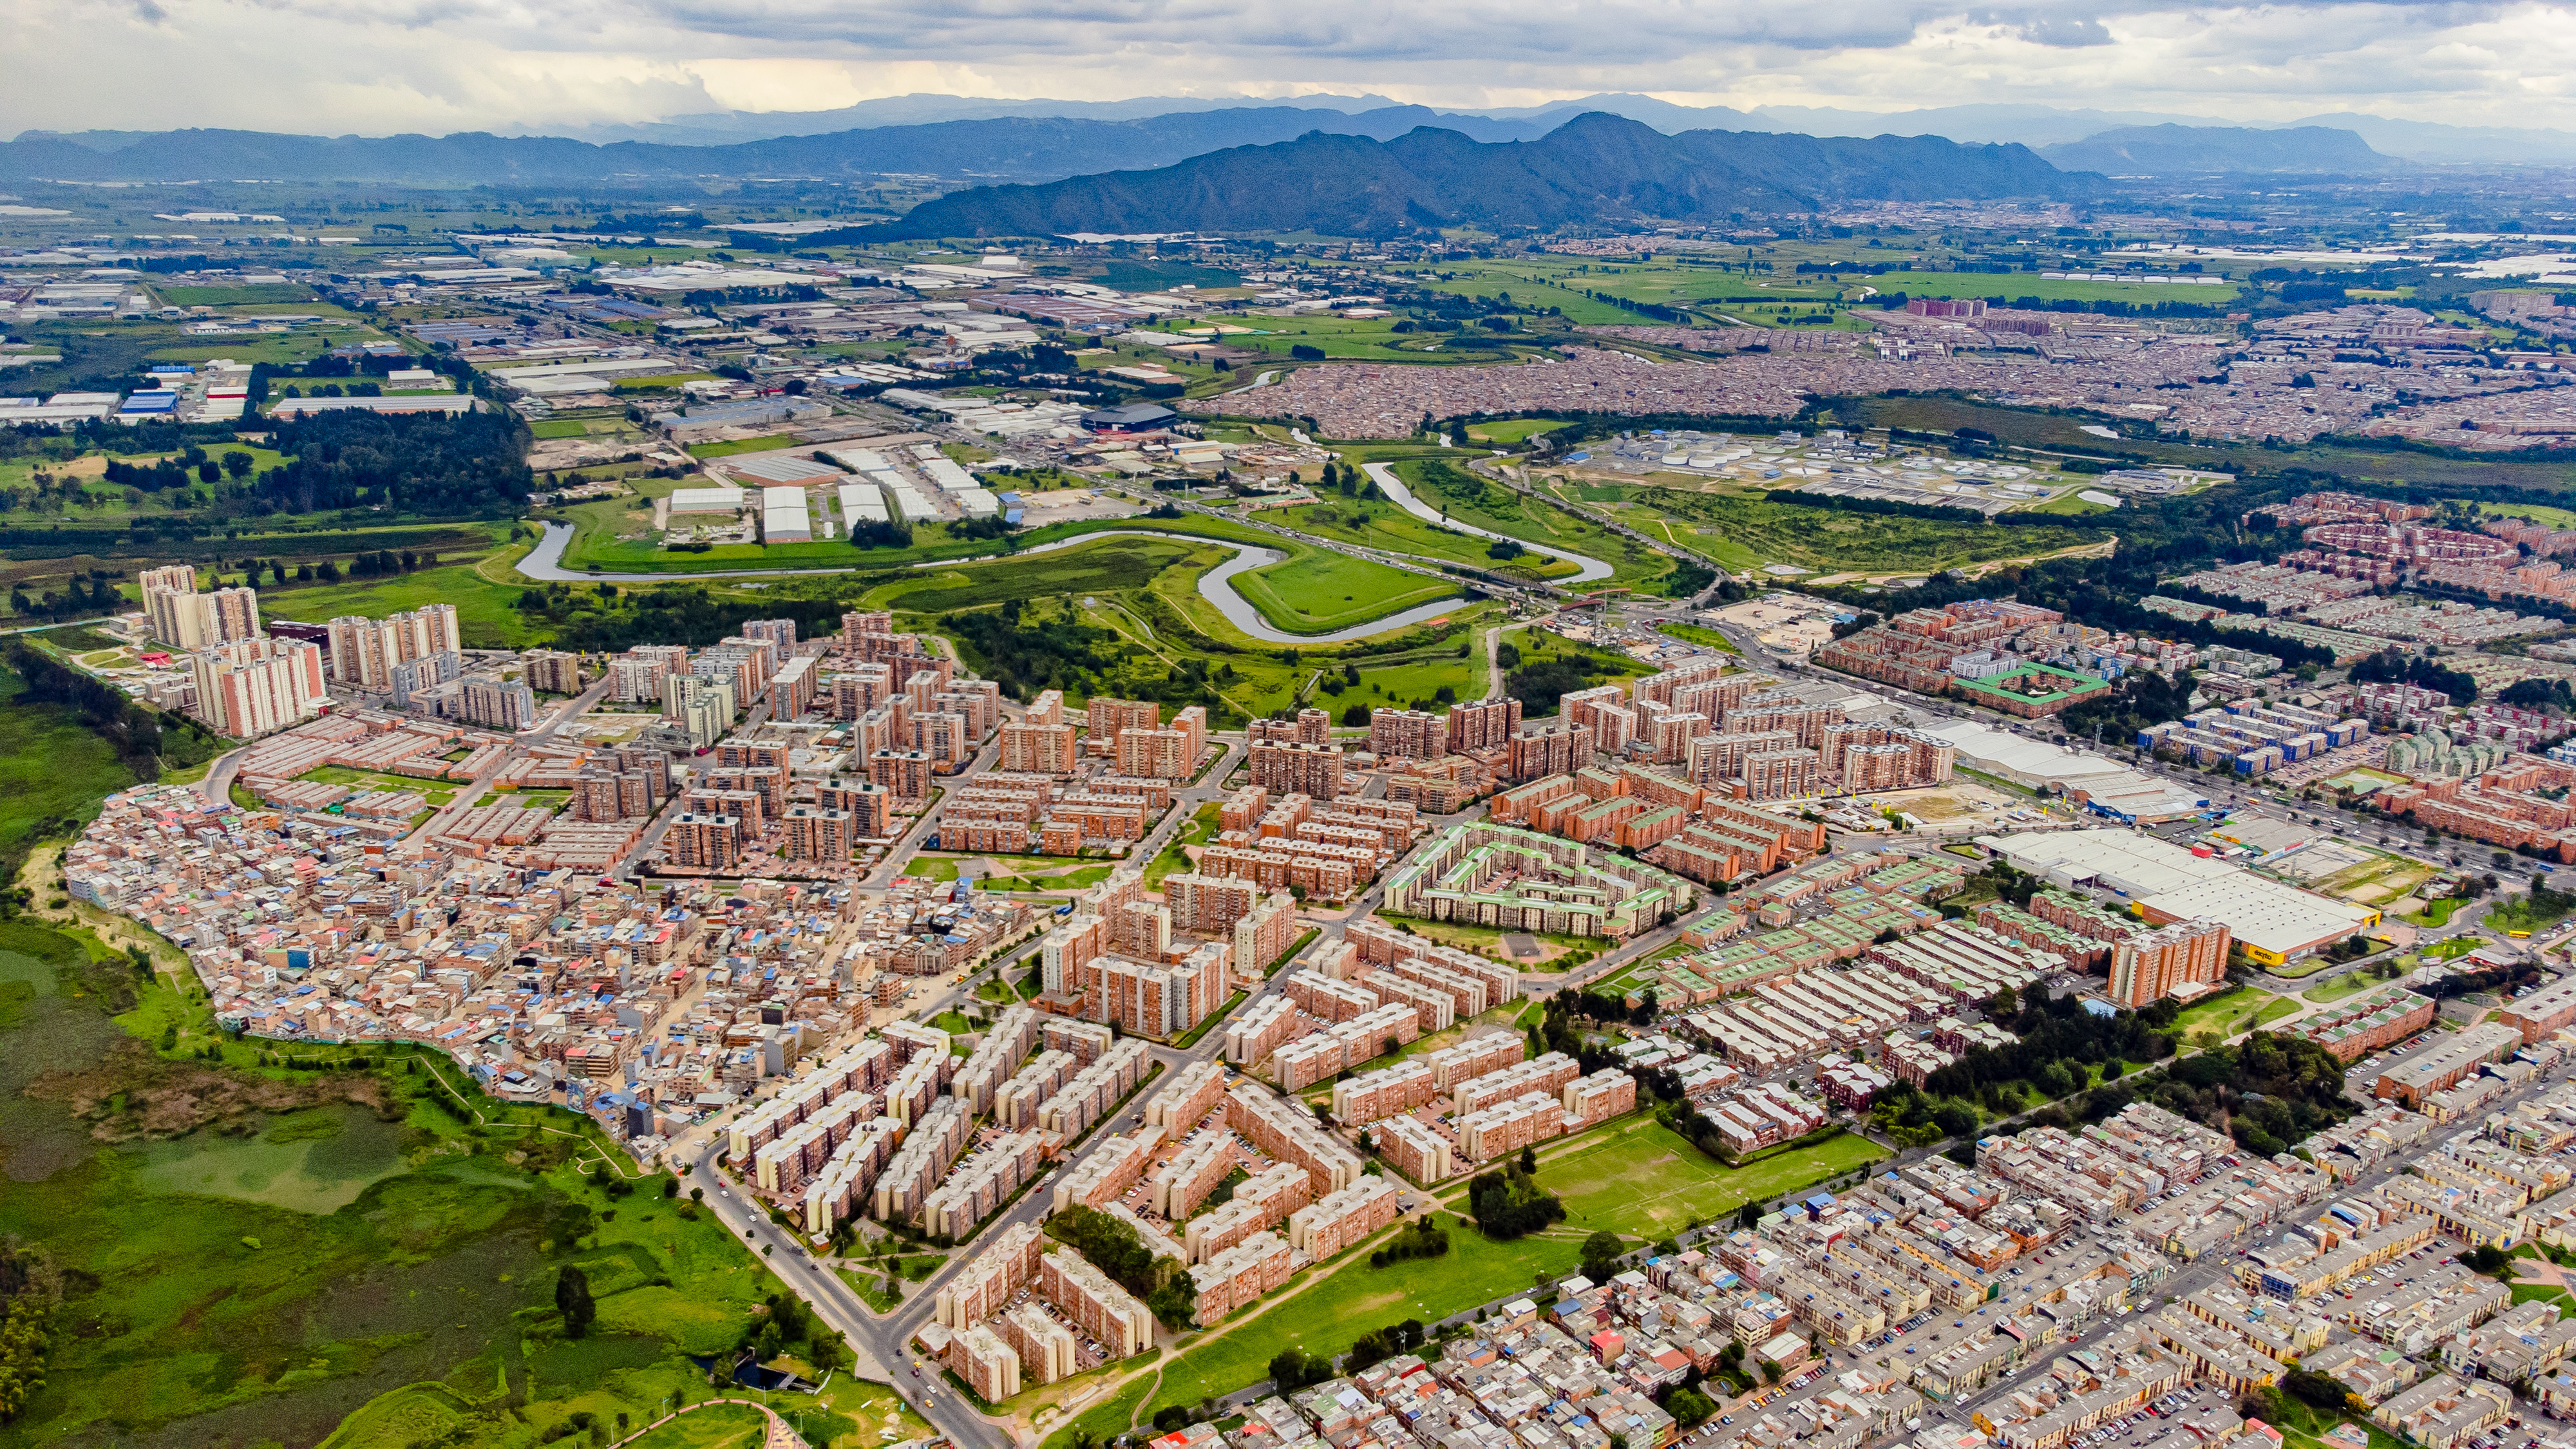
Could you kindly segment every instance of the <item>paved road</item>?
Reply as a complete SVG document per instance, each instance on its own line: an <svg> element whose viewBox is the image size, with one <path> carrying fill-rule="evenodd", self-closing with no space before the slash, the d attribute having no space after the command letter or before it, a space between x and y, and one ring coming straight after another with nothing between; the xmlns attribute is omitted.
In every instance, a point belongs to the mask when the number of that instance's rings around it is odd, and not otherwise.
<svg viewBox="0 0 2576 1449"><path fill-rule="evenodd" d="M219 805L228 802L230 787L248 753L250 747L245 745L219 756L211 765L207 773L198 783L199 792L210 802Z"/></svg>

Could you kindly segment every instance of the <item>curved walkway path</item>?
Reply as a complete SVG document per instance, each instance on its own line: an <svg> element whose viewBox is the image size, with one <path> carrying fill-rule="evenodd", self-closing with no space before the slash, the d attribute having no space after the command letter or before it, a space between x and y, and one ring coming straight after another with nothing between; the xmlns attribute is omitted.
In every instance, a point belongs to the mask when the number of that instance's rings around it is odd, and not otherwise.
<svg viewBox="0 0 2576 1449"><path fill-rule="evenodd" d="M1348 642L1400 629L1453 612L1461 603L1454 597L1418 606L1339 631L1316 634L1291 633L1274 626L1230 582L1235 575L1281 562L1285 556L1279 551L1210 536L1121 528L1077 535L1021 549L1012 554L925 562L912 567L930 569L968 565L1036 554L1117 537L1148 536L1233 549L1232 558L1199 576L1198 591L1236 627L1257 640L1284 645L1324 645ZM547 581L637 583L675 583L696 579L828 575L861 572L866 566L802 569L754 569L657 573L574 571L560 563L574 531L567 525L548 523L541 543L514 567L526 577ZM1583 578L1607 576L1610 568L1570 555L1557 555L1599 568Z"/></svg>
<svg viewBox="0 0 2576 1449"><path fill-rule="evenodd" d="M656 1420L615 1443L611 1449L622 1449L683 1415L717 1405L739 1406L755 1410L765 1417L766 1425L763 1449L804 1449L805 1442L781 1416L764 1404L753 1400L726 1397L705 1400L685 1406Z"/></svg>
<svg viewBox="0 0 2576 1449"><path fill-rule="evenodd" d="M1529 551L1578 565L1581 571L1573 578L1549 581L1558 584L1581 584L1611 577L1613 565L1589 557L1497 533L1446 518L1436 509L1416 498L1386 463L1363 463L1363 471L1384 490L1389 498L1414 516L1435 525L1491 540L1515 542Z"/></svg>

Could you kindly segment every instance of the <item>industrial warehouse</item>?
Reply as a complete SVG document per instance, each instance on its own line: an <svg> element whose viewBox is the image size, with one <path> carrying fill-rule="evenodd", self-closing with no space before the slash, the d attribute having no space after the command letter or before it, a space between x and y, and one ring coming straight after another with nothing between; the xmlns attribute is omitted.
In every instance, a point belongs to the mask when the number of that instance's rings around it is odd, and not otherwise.
<svg viewBox="0 0 2576 1449"><path fill-rule="evenodd" d="M2206 919L2224 923L2251 960L2264 965L2280 966L2379 924L2381 913L2366 907L2328 899L2146 835L2111 828L1980 839L1978 843L2014 867L2063 887L2094 885L2122 896L2151 924Z"/></svg>

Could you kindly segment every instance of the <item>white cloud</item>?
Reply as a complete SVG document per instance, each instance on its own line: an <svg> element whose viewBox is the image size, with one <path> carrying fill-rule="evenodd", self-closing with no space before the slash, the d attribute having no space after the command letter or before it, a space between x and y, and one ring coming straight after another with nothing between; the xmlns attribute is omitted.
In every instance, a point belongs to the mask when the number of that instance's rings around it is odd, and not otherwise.
<svg viewBox="0 0 2576 1449"><path fill-rule="evenodd" d="M2342 109L2468 124L2576 126L2576 3L2300 3L2187 7L2172 0L2074 0L1969 8L1944 0L1855 0L1835 6L1774 0L1598 0L1579 6L1524 0L1436 0L1402 7L1337 0L956 0L927 6L886 0L418 0L127 0L117 7L0 0L12 41L0 86L0 130L226 126L334 134L537 128L731 109L799 112L910 92L1103 99L1143 95L1375 93L1436 105L1528 104L1608 90L1648 92L1691 104L1799 104L1882 110L1973 102L2023 102L2277 120Z"/></svg>

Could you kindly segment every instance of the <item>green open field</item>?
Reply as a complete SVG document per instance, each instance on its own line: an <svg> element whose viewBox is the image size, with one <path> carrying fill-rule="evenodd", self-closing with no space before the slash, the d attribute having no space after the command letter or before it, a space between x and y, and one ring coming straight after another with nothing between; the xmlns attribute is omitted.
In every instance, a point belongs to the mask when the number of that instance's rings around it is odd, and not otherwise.
<svg viewBox="0 0 2576 1449"><path fill-rule="evenodd" d="M1570 1151L1543 1160L1537 1181L1566 1204L1569 1226L1589 1231L1606 1230L1652 1241L1691 1225L1724 1217L1748 1201L1763 1201L1843 1175L1886 1156L1885 1149L1850 1133L1741 1168L1726 1168L1651 1118L1637 1117L1605 1130Z"/></svg>
<svg viewBox="0 0 2576 1449"><path fill-rule="evenodd" d="M185 286L157 287L153 289L165 305L183 307L203 306L230 307L253 304L303 303L317 301L319 297L308 286L290 284L255 284L235 286Z"/></svg>
<svg viewBox="0 0 2576 1449"><path fill-rule="evenodd" d="M1329 633L1419 605L1457 596L1453 584L1320 548L1273 565L1234 576L1234 586L1270 623L1289 633Z"/></svg>
<svg viewBox="0 0 2576 1449"><path fill-rule="evenodd" d="M746 439L695 444L689 446L687 450L691 456L704 460L749 453L773 451L791 448L803 441L791 434L777 434Z"/></svg>
<svg viewBox="0 0 2576 1449"><path fill-rule="evenodd" d="M442 805L452 799L456 786L454 782L429 780L335 766L324 766L297 777L297 779L344 785L363 791L410 791L419 793L433 805Z"/></svg>
<svg viewBox="0 0 2576 1449"><path fill-rule="evenodd" d="M41 516L48 520L125 520L186 512L198 502L197 488L166 490L156 495L105 482L105 465L110 461L148 464L179 454L165 451L89 451L65 458L66 449L0 460L0 488L33 491L35 473L43 472L55 481ZM251 459L251 476L284 462L284 456L273 449L226 442L207 449L207 456L219 462L226 453L246 453Z"/></svg>
<svg viewBox="0 0 2576 1449"><path fill-rule="evenodd" d="M2301 992L2303 999L2313 1004L2327 1004L2377 988L2388 983L2369 972L2356 970L2346 972L2326 982Z"/></svg>
<svg viewBox="0 0 2576 1449"><path fill-rule="evenodd" d="M767 1416L746 1405L717 1403L698 1408L678 1417L635 1440L631 1449L760 1449L766 1438Z"/></svg>
<svg viewBox="0 0 2576 1449"><path fill-rule="evenodd" d="M2248 988L2186 1009L2177 1017L2175 1025L2187 1043L2201 1032L2215 1032L2223 1037L2243 1033L2301 1010L2298 1000Z"/></svg>
<svg viewBox="0 0 2576 1449"><path fill-rule="evenodd" d="M316 622L347 614L381 615L413 609L430 602L450 602L457 608L459 631L468 647L520 647L537 642L537 630L515 604L527 581L512 574L498 557L484 561L441 565L400 576L349 580L336 584L294 584L261 588L263 612L271 617Z"/></svg>
<svg viewBox="0 0 2576 1449"><path fill-rule="evenodd" d="M1562 419L1507 419L1468 425L1469 440L1509 446L1523 442L1534 436L1568 426Z"/></svg>
<svg viewBox="0 0 2576 1449"><path fill-rule="evenodd" d="M1104 534L1098 541L1020 558L961 563L948 568L911 570L864 593L861 606L925 615L936 615L1008 602L1144 588L1167 569L1204 560L1202 567L1213 567L1225 556L1216 550L1170 539Z"/></svg>
<svg viewBox="0 0 2576 1449"><path fill-rule="evenodd" d="M1154 588L1168 571L1183 573L1193 594L1197 575L1224 562L1226 552L1169 539L1120 536L1113 530L1096 542L1042 554L917 573L879 586L865 597L869 605L931 615L1003 602ZM1329 633L1454 594L1454 585L1342 554L1271 537L1264 543L1288 555L1282 562L1234 576L1235 587L1273 626L1290 633Z"/></svg>
<svg viewBox="0 0 2576 1449"><path fill-rule="evenodd" d="M1398 361L1422 364L1451 364L1505 362L1534 353L1536 339L1525 334L1471 330L1443 333L1393 331L1402 318L1357 319L1306 314L1290 317L1252 317L1245 322L1261 331L1225 336L1225 345L1259 350L1283 361L1291 358L1294 346L1316 347L1334 361ZM1185 370L1157 349L1152 354L1178 372Z"/></svg>
<svg viewBox="0 0 2576 1449"><path fill-rule="evenodd" d="M108 741L86 727L74 712L63 706L19 699L25 683L16 673L0 666L0 879L12 877L37 838L66 835L95 816L100 798L137 782Z"/></svg>
<svg viewBox="0 0 2576 1449"><path fill-rule="evenodd" d="M2576 510L2527 503L2505 504L2484 503L2475 505L2486 518L2513 518L2557 528L2576 528Z"/></svg>
<svg viewBox="0 0 2576 1449"><path fill-rule="evenodd" d="M150 361L198 361L224 356L247 363L292 363L308 360L341 342L377 338L384 335L330 304L309 301L279 309L334 318L326 325L299 327L290 332L237 337L197 337L184 334L180 321L122 320L104 328L92 320L76 318L13 324L12 333L41 352L58 353L63 361L10 370L11 389L40 394L61 390L86 378L129 375Z"/></svg>

